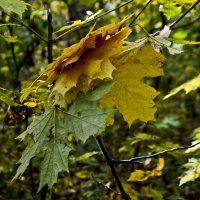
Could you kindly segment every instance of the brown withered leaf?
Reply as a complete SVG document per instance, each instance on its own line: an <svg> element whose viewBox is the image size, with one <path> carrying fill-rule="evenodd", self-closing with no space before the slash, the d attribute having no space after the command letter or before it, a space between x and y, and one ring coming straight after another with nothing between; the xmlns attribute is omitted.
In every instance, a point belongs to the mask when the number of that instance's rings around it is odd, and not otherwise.
<svg viewBox="0 0 200 200"><path fill-rule="evenodd" d="M118 54L122 51L125 38L130 34L131 30L127 27L123 27L122 22L117 24L110 24L106 26L102 27L95 31L90 30L88 34L79 42L67 48L65 48L61 56L60 56L52 63L47 68L44 73L48 76L48 80L54 84L51 95L55 97L55 103L61 106L66 108L69 103L76 98L76 96L79 91L86 92L97 85L103 80L108 79L112 79L112 73L115 68L112 63L112 57Z"/></svg>

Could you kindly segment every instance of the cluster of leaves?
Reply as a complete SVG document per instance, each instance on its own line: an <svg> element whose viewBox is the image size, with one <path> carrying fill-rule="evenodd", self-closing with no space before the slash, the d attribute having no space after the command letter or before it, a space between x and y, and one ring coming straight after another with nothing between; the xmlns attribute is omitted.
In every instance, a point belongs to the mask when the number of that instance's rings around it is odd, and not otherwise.
<svg viewBox="0 0 200 200"><path fill-rule="evenodd" d="M130 126L135 119L146 121L154 119L155 110L153 99L159 94L154 89L143 83L143 78L157 76L163 73L161 67L164 57L158 52L156 52L150 44L141 44L140 46L124 45L124 39L130 33L130 29L122 26L122 21L117 25L112 24L101 28L93 32L90 31L80 42L64 50L63 54L50 64L44 73L48 75L48 81L55 83L52 90L50 97L54 96L53 105L49 106L45 106L45 112L40 116L35 118L26 131L17 138L24 140L29 133L34 140L30 143L19 161L20 165L15 178L24 173L30 159L38 155L43 155L43 161L41 164L41 170L39 191L47 183L50 189L56 181L57 175L60 171L67 170L67 158L71 148L67 141L68 135L72 133L77 141L80 140L84 142L92 135L99 134L104 131L106 126L108 117L113 109L116 107ZM61 160L57 160L56 165L54 165L57 154ZM108 80L113 79L112 85ZM98 103L100 99L100 108L98 108ZM66 109L60 110L64 107Z"/></svg>
<svg viewBox="0 0 200 200"><path fill-rule="evenodd" d="M94 27L90 29L89 33L78 43L64 49L62 54L52 63L48 67L44 72L48 77L48 83L52 83L52 90L50 94L50 99L47 100L47 91L43 90L34 84L29 87L22 90L20 98L17 103L9 98L5 93L0 92L0 99L9 105L16 108L29 107L35 113L32 117L32 121L26 130L17 138L27 142L27 146L19 161L20 165L14 178L16 178L22 175L30 163L32 158L37 157L41 164L40 180L38 192L47 183L50 189L56 181L59 172L68 170L68 160L69 154L74 148L74 141L86 143L91 140L90 136L103 133L108 124L113 124L115 108L122 114L124 121L128 122L129 128L136 119L147 122L154 119L156 108L153 100L159 94L155 89L144 82L144 78L149 77L154 77L163 75L162 64L165 59L163 55L159 52L162 47L167 47L170 54L176 54L182 51L171 47L172 43L191 44L198 44L198 42L193 42L168 38L170 31L167 27L156 36L150 35L134 42L128 42L124 39L132 32L123 24L126 19L117 24L113 23L93 31ZM124 183L125 189L133 199L142 198L146 198L163 199L161 192L154 189L155 187L150 184L146 187L145 183L152 180L150 177L162 177L162 172L164 164L164 159L160 158L156 166L147 170L144 164L144 170L138 169L132 172L129 178L130 182L139 182L144 185L136 192L137 186L132 187L131 184ZM143 152L149 153L149 151L161 151L167 148L178 146L175 142L180 142L178 141L163 142L166 136L160 137L160 134L165 131L172 136L177 135L176 131L170 134L170 127L176 127L176 118L166 116L162 121L158 122L153 125L153 132L160 132L154 137L159 137L159 143L148 145L148 150L143 146ZM191 1L186 1L182 2L178 1L158 1L164 6L159 8L168 18L172 18L176 14L180 13L183 5L187 6L195 2ZM198 158L192 158L185 166L187 169L180 178L180 185L193 180L199 177L199 163ZM11 1L1 1L0 6L6 12L16 13L21 18L22 14L29 5L21 1L16 1L17 9L13 7ZM132 146L138 143L152 142L152 135L136 135L132 143L128 141L119 152L123 153L127 151L129 156L132 156L131 152ZM191 81L183 84L179 87L173 90L166 98L175 94L183 89L187 92L199 88L199 76ZM114 148L116 140L120 145L122 140L111 134L118 130L121 125L116 123L117 119L106 139L111 143L112 137L114 144L108 144ZM58 32L86 23L91 19L89 18L80 22L75 22L70 26L66 26ZM74 174L80 180L88 178L82 169ZM91 158L96 152L83 156L79 161ZM13 37L9 40L6 36L2 36L6 42L16 42ZM39 117L36 108L45 109ZM190 151L198 155L199 146L194 149ZM84 195L89 198L94 195L91 191ZM92 1L88 1L88 5L92 6ZM194 142L198 142L198 138L194 137ZM114 153L118 150L118 145L116 145ZM98 12L91 17L92 20L99 12ZM46 82L39 85L47 86ZM43 92L45 92L45 97L41 97ZM112 193L109 198L115 198ZM120 127L124 131L126 126ZM77 151L82 146L78 145Z"/></svg>

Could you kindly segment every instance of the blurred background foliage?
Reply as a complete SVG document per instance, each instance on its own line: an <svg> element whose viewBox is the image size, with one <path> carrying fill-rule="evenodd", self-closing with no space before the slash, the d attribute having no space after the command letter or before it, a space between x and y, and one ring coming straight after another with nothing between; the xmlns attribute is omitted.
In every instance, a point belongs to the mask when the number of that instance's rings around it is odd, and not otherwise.
<svg viewBox="0 0 200 200"><path fill-rule="evenodd" d="M40 71L47 66L47 45L21 25L2 25L16 22L2 12L0 18L0 94L1 98L0 109L0 199L40 199L40 194L36 194L39 180L38 169L39 158L31 161L30 166L26 172L19 180L11 181L17 169L17 163L26 144L14 140L27 126L28 120L32 113L36 114L42 111L42 106L39 105L33 108L25 106L16 106L12 101L19 102L20 91L25 87L29 86L38 75ZM162 99L172 89L197 76L200 71L200 45L176 45L176 48L184 50L182 54L172 56L163 50L168 58L164 64L165 76L146 81L160 91L160 95L156 100L158 110L156 114L156 121L147 124L137 121L129 128L117 112L115 124L108 128L102 135L105 144L114 159L128 159L134 156L146 155L171 148L189 145L194 141L199 140L200 102L199 89L186 94L181 92L166 100ZM161 158L146 159L144 163L124 164L117 164L117 170L126 190L130 195L132 199L180 200L187 199L196 200L200 199L200 183L198 177L200 176L199 147L194 150L186 152L182 151L166 154ZM119 192L111 173L93 137L91 137L85 144L75 143L77 150L71 153L69 165L70 173L61 173L57 183L52 192L52 199L120 199ZM93 0L32 0L26 2L31 5L22 17L23 22L36 31L43 37L47 39L47 20L46 3L50 4L53 17L53 27L55 32L62 27L70 24L77 20L85 20L91 12L95 13L102 9L104 13L128 1L119 0L115 1L101 0L97 1ZM158 31L178 18L194 1L190 0L180 1L161 0L152 2L140 16L137 23L150 33ZM199 5L176 25L171 34L172 38L200 41L200 7ZM109 23L119 21L124 17L130 14L138 14L148 1L136 0L100 18L96 23L97 28ZM69 46L83 38L94 23L94 21L67 34L56 42L53 48L53 54L55 58L60 55L63 47ZM133 31L129 38L129 42L146 36L145 32L135 24L131 26ZM48 89L42 89L35 98L46 99ZM180 178L187 183L179 186ZM135 176L129 181L132 171ZM157 169L157 173L152 173L152 169ZM14 12L10 15L19 18ZM9 105L5 104L7 96ZM63 32L55 33L55 37Z"/></svg>

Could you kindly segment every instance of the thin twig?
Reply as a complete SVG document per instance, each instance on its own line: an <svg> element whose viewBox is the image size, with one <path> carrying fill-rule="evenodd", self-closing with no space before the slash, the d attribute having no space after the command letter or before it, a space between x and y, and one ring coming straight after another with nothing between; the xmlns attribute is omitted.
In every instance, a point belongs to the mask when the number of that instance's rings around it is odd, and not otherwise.
<svg viewBox="0 0 200 200"><path fill-rule="evenodd" d="M200 17L197 18L187 23L183 24L179 26L174 27L173 30L186 27L191 25L199 21L200 21Z"/></svg>
<svg viewBox="0 0 200 200"><path fill-rule="evenodd" d="M15 72L16 84L15 84L17 87L20 92L21 90L21 83L19 79L19 74L21 66L19 65L18 65L16 56L14 43L11 43L11 50L13 59L15 66ZM12 31L13 33L12 28L13 27L8 26L8 29L10 33L10 36L13 36Z"/></svg>
<svg viewBox="0 0 200 200"><path fill-rule="evenodd" d="M13 60L15 64L16 72L18 70L18 66L17 62L14 48L14 44L12 42L11 44L11 48ZM10 36L14 36L12 34L12 28L10 27L8 27L9 33L10 31Z"/></svg>
<svg viewBox="0 0 200 200"><path fill-rule="evenodd" d="M38 33L30 27L27 25L22 21L16 18L2 10L1 11L1 12L8 16L12 19L16 21L21 25L25 27L31 32L39 38L46 43L47 43L47 40L46 40Z"/></svg>
<svg viewBox="0 0 200 200"><path fill-rule="evenodd" d="M131 163L137 161L135 160L139 160L149 158L155 157L160 155L175 151L184 150L195 147L196 146L199 144L200 144L200 142L197 143L189 146L175 148L169 149L159 152L149 155L143 156L134 157L128 160L118 160L112 159L112 162L116 164L123 163Z"/></svg>
<svg viewBox="0 0 200 200"><path fill-rule="evenodd" d="M51 63L53 60L52 52L53 50L53 27L52 20L52 16L49 6L47 10L48 24L48 43L47 41L48 47L48 63Z"/></svg>
<svg viewBox="0 0 200 200"><path fill-rule="evenodd" d="M76 26L63 33L55 38L55 41L59 40L61 38L67 34L83 26L99 19L100 18L101 18L110 13L121 8L122 7L123 7L134 1L135 0L131 0L117 7L102 14L96 17L95 17L89 21L86 22L82 24Z"/></svg>
<svg viewBox="0 0 200 200"><path fill-rule="evenodd" d="M49 3L45 4L47 5L47 14L48 30L48 39L47 43L48 53L48 63L51 63L53 60L52 51L53 51L52 47L53 49L53 31L52 16L50 8L50 4ZM41 191L40 200L46 200L47 198L48 191L48 187L46 184L42 189ZM52 189L51 191L50 189L50 197L51 195Z"/></svg>
<svg viewBox="0 0 200 200"><path fill-rule="evenodd" d="M148 6L152 1L153 0L149 0L145 6L143 8L135 17L130 23L129 26L131 26L138 18L142 13Z"/></svg>
<svg viewBox="0 0 200 200"><path fill-rule="evenodd" d="M126 192L125 191L118 175L114 166L114 164L111 159L103 143L100 135L99 135L96 137L96 141L104 156L106 160L107 164L108 164L115 179L119 188L121 195L121 197L125 200L130 200L130 198Z"/></svg>
<svg viewBox="0 0 200 200"><path fill-rule="evenodd" d="M171 30L172 29L173 29L176 24L181 20L194 8L195 8L195 7L199 2L200 4L200 0L197 0L199 1L195 1L197 2L195 3L187 10L174 22L169 26Z"/></svg>

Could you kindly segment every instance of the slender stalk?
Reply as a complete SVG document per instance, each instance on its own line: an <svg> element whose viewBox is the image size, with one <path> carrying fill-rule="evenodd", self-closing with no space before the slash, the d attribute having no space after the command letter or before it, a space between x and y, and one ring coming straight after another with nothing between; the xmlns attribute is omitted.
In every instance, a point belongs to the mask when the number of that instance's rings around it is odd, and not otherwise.
<svg viewBox="0 0 200 200"><path fill-rule="evenodd" d="M11 50L13 59L15 66L15 81L14 86L17 87L18 90L21 91L21 83L19 79L19 74L21 66L19 65L18 65L16 56L14 43L10 43L11 47ZM8 26L8 29L11 36L13 36L13 31L12 27Z"/></svg>
<svg viewBox="0 0 200 200"><path fill-rule="evenodd" d="M200 0L197 1L187 10L173 23L170 25L170 29L173 29L176 24L180 22L178 21L180 21L194 8L195 8L198 3L200 3Z"/></svg>
<svg viewBox="0 0 200 200"><path fill-rule="evenodd" d="M53 60L52 52L53 42L53 30L52 19L52 15L50 10L49 7L47 11L48 19L48 43L47 41L48 47L48 63L51 63Z"/></svg>
<svg viewBox="0 0 200 200"><path fill-rule="evenodd" d="M104 156L106 160L107 164L108 164L115 179L119 188L121 195L124 200L130 200L130 198L126 192L125 191L118 175L115 168L113 163L104 145L100 135L99 134L96 138L96 141Z"/></svg>
<svg viewBox="0 0 200 200"><path fill-rule="evenodd" d="M130 23L129 26L131 26L138 18L148 6L152 1L153 0L149 0L145 6L143 8L135 17Z"/></svg>
<svg viewBox="0 0 200 200"><path fill-rule="evenodd" d="M52 47L53 49L53 31L52 16L50 8L50 4L48 2L47 6L47 10L48 24L48 39L47 43L48 51L48 63L51 63L53 60L52 51L53 51ZM46 185L42 188L41 193L40 200L46 200L48 191L48 186ZM51 195L51 190L50 192L50 197Z"/></svg>
<svg viewBox="0 0 200 200"><path fill-rule="evenodd" d="M97 20L98 19L99 19L112 12L121 8L122 7L123 7L134 1L135 0L131 0L117 7L102 14L96 17L95 17L89 21L86 22L70 29L67 31L56 37L55 40L56 41L60 39L67 34L85 25Z"/></svg>
<svg viewBox="0 0 200 200"><path fill-rule="evenodd" d="M26 28L35 35L39 38L46 43L48 42L38 33L30 27L27 25L22 21L16 18L2 10L1 11L1 12L8 16L12 19L18 22L18 23Z"/></svg>
<svg viewBox="0 0 200 200"><path fill-rule="evenodd" d="M170 152L182 150L186 150L187 149L192 148L200 144L200 142L197 143L189 146L175 148L169 149L159 152L149 155L143 156L134 157L128 160L118 160L112 159L112 162L116 164L123 163L123 164L126 163L131 163L136 161L137 160L145 159L148 158L157 157L157 156L165 154Z"/></svg>
<svg viewBox="0 0 200 200"><path fill-rule="evenodd" d="M200 17L197 17L197 18L187 23L177 26L174 27L173 30L186 27L191 25L199 21L200 21Z"/></svg>

